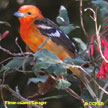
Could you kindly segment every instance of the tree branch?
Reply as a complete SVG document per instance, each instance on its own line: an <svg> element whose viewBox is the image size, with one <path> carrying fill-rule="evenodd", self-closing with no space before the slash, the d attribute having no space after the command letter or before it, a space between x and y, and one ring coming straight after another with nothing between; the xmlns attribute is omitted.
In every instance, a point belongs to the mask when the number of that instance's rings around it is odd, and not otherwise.
<svg viewBox="0 0 108 108"><path fill-rule="evenodd" d="M23 97L18 93L13 90L7 85L0 85L0 88L4 88L11 92L12 94L13 95L17 98L22 101L27 101L25 102L31 101ZM32 106L36 108L44 108L42 106L35 104L29 104Z"/></svg>
<svg viewBox="0 0 108 108"><path fill-rule="evenodd" d="M84 33L87 39L88 42L88 37L89 37L85 29L83 20L82 9L82 0L80 0L80 16L81 26Z"/></svg>

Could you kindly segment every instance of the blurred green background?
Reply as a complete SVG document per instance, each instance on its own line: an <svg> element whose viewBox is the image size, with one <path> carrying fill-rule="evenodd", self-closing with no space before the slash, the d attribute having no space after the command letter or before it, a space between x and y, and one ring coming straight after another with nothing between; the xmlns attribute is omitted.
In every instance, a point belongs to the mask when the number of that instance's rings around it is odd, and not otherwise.
<svg viewBox="0 0 108 108"><path fill-rule="evenodd" d="M28 4L37 5L35 6L39 7L42 12L44 16L52 20L56 23L56 18L59 12L59 9L61 5L63 5L67 8L69 16L70 22L75 25L78 26L80 26L80 20L79 5L79 1L76 2L75 0L0 0L0 21L7 21L10 23L11 27L9 27L5 25L0 25L0 31L1 35L3 33L7 30L10 32L8 36L0 42L1 46L15 53L19 52L19 49L15 43L15 38L18 37L18 42L24 52L25 50L25 45L23 41L21 40L19 32L19 25L20 25L18 20L14 15L13 17L13 13L17 11L21 5ZM36 91L36 86L35 88L34 84L29 84L31 85L27 86L27 82L28 78L34 76L31 74L24 74L16 72L14 72L9 74L8 74L5 79L5 83L9 84L9 85L13 90L17 85L19 88L20 92L22 96L26 97L30 95L33 95ZM46 102L48 102L47 105L43 106L46 108L69 108L81 108L82 105L80 101L77 100L70 96L66 96L66 97L59 99L51 99ZM92 35L94 31L93 27L94 27L93 21L90 19L89 15L90 13L88 12L86 13L84 13L84 22L86 30L89 31L89 35ZM86 38L81 28L79 28L72 31L69 35L71 39L74 37L78 37L82 39L85 43L86 42ZM56 94L64 94L64 92L63 91L59 91L55 89L50 91L44 96L43 97L47 96L51 96ZM15 100L17 99L8 92L9 91L4 91L4 96L5 100ZM9 55L4 52L0 50L0 61L1 61L9 57L11 56ZM92 6L89 0L83 2L83 9L87 7L88 7ZM80 93L79 87L78 87L74 84L73 83L72 87L79 95ZM26 106L11 106L8 108L23 108ZM0 75L1 79L2 77L2 75ZM0 103L2 103L1 100ZM42 99L42 96L41 97ZM0 107L1 108L1 105Z"/></svg>

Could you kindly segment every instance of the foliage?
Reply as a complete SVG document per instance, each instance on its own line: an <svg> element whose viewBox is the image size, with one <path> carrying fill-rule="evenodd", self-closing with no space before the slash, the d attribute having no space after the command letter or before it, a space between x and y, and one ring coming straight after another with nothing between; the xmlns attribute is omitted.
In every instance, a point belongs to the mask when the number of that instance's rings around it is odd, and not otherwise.
<svg viewBox="0 0 108 108"><path fill-rule="evenodd" d="M101 12L102 16L104 16L108 15L107 11L107 7L108 5L106 1L104 0L92 0L91 2L94 6L99 7Z"/></svg>
<svg viewBox="0 0 108 108"><path fill-rule="evenodd" d="M56 19L57 23L60 25L60 29L66 34L68 34L73 30L77 28L79 28L79 26L75 26L72 24L70 24L70 23L67 10L64 6L61 6L59 12L59 14Z"/></svg>

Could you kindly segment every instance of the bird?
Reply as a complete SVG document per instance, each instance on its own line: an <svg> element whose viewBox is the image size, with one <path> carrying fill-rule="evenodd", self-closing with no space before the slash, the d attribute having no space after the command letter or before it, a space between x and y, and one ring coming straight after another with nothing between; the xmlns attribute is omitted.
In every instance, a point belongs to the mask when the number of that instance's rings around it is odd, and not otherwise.
<svg viewBox="0 0 108 108"><path fill-rule="evenodd" d="M62 60L67 57L71 58L75 58L78 51L73 41L69 39L69 38L54 22L49 19L44 17L38 7L37 7L33 5L24 5L20 7L17 12L14 13L14 16L18 17L20 24L20 33L22 40L26 43L24 44L28 45L31 50L32 50L35 54L41 44L49 37L51 37L45 44L43 47L56 54L58 58L60 58ZM70 69L77 77L81 77L81 72L76 68L69 67L72 69Z"/></svg>
<svg viewBox="0 0 108 108"><path fill-rule="evenodd" d="M69 38L54 22L49 19L44 17L38 7L37 7L33 5L24 5L20 7L17 12L14 13L14 16L18 17L20 24L20 33L22 40L26 43L24 44L28 45L31 50L35 53L36 53L40 45L49 37L50 37L50 39L46 41L45 45L43 47L56 54L58 58L60 58L62 60L65 58L69 57L70 58L75 58L78 51L73 41L69 39ZM72 67L69 68L78 78L83 79L83 77L82 73L79 69Z"/></svg>
<svg viewBox="0 0 108 108"><path fill-rule="evenodd" d="M27 45L28 45L31 50L35 53L37 52L40 45L49 37L51 38L47 40L45 44L42 48L45 48L54 53L55 53L58 58L62 60L65 58L69 57L70 58L75 58L78 52L78 51L73 41L59 28L57 24L56 24L52 21L49 19L44 17L38 7L37 7L33 5L24 5L20 7L17 12L14 13L14 16L18 17L20 24L20 35L22 39L25 43ZM95 93L94 93L89 84L89 82L84 74L80 69L71 66L70 65L69 70L74 73L75 76L81 80L86 87L90 93L94 98L96 97Z"/></svg>
<svg viewBox="0 0 108 108"><path fill-rule="evenodd" d="M25 6L21 6L18 11L14 15L18 17L19 17L20 23L20 31L21 37L23 40L30 48L33 52L36 52L39 46L45 41L47 37L51 37L51 40L48 40L43 48L46 48L51 51L55 53L59 58L63 60L66 57L71 57L71 58L75 57L75 52L76 54L77 50L74 43L71 41L67 35L63 33L63 32L55 23L48 19L43 17L40 10L36 7L31 5L23 5ZM62 51L62 55L61 53Z"/></svg>

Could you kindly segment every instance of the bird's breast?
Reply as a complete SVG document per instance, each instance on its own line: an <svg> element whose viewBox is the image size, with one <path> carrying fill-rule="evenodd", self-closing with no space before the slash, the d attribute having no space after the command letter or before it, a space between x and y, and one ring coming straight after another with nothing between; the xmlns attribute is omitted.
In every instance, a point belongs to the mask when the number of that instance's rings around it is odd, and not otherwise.
<svg viewBox="0 0 108 108"><path fill-rule="evenodd" d="M27 45L28 45L33 52L37 52L36 51L41 44L45 41L46 37L44 36L42 36L42 35L36 28L32 27L27 27L29 28L21 28L20 31L21 37L26 44Z"/></svg>

